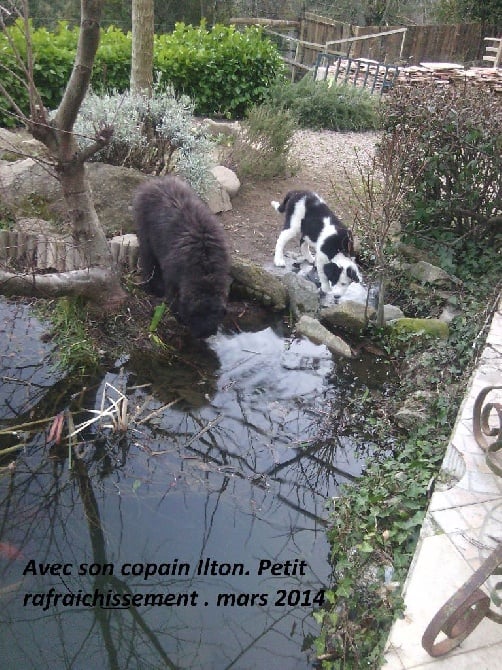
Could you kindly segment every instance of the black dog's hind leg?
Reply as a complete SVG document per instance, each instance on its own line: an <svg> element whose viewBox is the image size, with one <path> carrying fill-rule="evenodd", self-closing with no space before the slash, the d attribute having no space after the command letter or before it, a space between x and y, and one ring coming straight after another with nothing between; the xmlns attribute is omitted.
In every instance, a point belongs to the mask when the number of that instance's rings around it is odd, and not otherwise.
<svg viewBox="0 0 502 670"><path fill-rule="evenodd" d="M145 283L145 289L150 293L158 297L164 297L164 283L161 269L152 253L150 249L146 249L140 245L139 257L141 270Z"/></svg>

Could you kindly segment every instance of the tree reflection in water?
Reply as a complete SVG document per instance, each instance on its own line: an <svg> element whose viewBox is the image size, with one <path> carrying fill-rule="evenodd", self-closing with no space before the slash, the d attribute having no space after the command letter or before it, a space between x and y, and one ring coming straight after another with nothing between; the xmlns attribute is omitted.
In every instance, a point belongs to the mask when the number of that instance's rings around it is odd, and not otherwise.
<svg viewBox="0 0 502 670"><path fill-rule="evenodd" d="M61 446L46 441L47 432L26 434L27 448L18 456L14 470L5 469L0 479L0 541L7 556L1 560L2 577L1 650L3 668L216 668L268 667L283 670L309 667L308 641L317 629L311 615L314 607L303 603L307 591L311 600L330 580L325 537L325 501L336 493L339 482L352 480L360 472L362 455L355 456L357 444L331 427L329 440L318 441L320 423L325 420L328 401L342 402L344 391L327 381L335 376L337 364L323 347L284 339L282 332L269 328L259 332L216 336L207 351L181 371L157 361L129 360L121 372L111 372L80 399L86 408L100 407L105 382L121 387L128 399L129 425L122 435L93 423L78 434L79 444L68 470L68 446L64 432ZM53 587L58 593L148 594L197 594L197 606L131 606L125 609L76 606L22 607L25 594L46 593ZM170 564L189 563L189 574L123 575L123 564ZM30 409L29 419L51 415L73 405L59 388ZM305 575L256 573L261 559L279 563L306 561ZM71 575L22 575L30 558L37 563L72 564ZM208 559L226 565L244 564L247 574L196 574L199 561ZM218 594L230 594L242 604L250 593L265 596L248 606L217 605ZM114 564L113 575L78 574L80 564ZM276 605L279 589L293 594L288 606ZM85 421L89 414L74 412L75 422ZM16 424L28 417L17 415Z"/></svg>

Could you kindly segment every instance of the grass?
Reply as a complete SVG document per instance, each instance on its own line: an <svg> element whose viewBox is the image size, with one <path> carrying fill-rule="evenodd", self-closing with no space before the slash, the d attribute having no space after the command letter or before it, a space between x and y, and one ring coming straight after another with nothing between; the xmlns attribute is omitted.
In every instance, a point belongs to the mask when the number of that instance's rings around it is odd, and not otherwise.
<svg viewBox="0 0 502 670"><path fill-rule="evenodd" d="M83 301L77 298L66 297L55 300L43 310L53 326L52 337L57 346L58 360L58 367L69 374L84 376L95 372L100 366L100 356L98 348L89 333L88 315Z"/></svg>

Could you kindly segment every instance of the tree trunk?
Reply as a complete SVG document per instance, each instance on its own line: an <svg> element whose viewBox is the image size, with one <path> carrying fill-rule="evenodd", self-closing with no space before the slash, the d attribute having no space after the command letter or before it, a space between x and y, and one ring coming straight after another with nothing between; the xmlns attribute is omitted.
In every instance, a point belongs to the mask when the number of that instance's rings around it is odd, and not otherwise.
<svg viewBox="0 0 502 670"><path fill-rule="evenodd" d="M93 145L82 151L79 147L73 132L73 126L90 82L95 55L99 44L101 16L104 0L81 0L81 26L74 66L60 105L54 117L50 118L33 83L33 72L28 68L27 72L30 95L30 118L24 119L33 136L47 147L54 161L72 226L72 235L84 268L100 267L103 271L98 274L100 278L96 285L96 299L103 300L103 277L106 276L106 298L104 308L109 303L115 307L127 296L114 269L110 249L96 213L90 188L86 175L85 161L109 142L113 132L111 127L102 128L95 138ZM3 278L8 280L6 286L17 286L20 294L36 295L37 285L43 295L51 284L57 286L58 295L62 294L61 285L66 275L31 275L26 283L26 276L20 276L19 282L15 282L11 273L3 273ZM87 280L97 277L96 273L87 272ZM76 288L69 283L68 292L72 294ZM86 295L92 299L92 291L86 290ZM27 45L32 46L27 32ZM28 26L27 15L24 24Z"/></svg>
<svg viewBox="0 0 502 670"><path fill-rule="evenodd" d="M154 0L132 0L132 57L130 86L131 92L136 93L151 94L153 79L153 59L154 37Z"/></svg>
<svg viewBox="0 0 502 670"><path fill-rule="evenodd" d="M95 301L97 297L103 302L109 303L113 297L110 291L111 272L105 268L93 267L83 270L76 270L67 272L43 274L21 274L0 270L0 279L1 293L5 295L20 296L34 296L46 298L50 298L67 296L84 297Z"/></svg>

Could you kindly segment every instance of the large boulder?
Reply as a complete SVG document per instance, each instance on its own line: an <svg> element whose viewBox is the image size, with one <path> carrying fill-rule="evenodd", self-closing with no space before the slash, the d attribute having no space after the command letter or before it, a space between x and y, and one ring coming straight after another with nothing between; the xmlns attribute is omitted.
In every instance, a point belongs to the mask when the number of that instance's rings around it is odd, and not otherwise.
<svg viewBox="0 0 502 670"><path fill-rule="evenodd" d="M29 159L2 164L0 168L0 183L2 187L2 199L18 216L33 215L52 220L60 224L68 223L67 214L60 183L45 167L35 160ZM137 170L96 162L86 164L86 171L93 197L95 207L101 223L107 235L133 232L132 203L132 193L147 177Z"/></svg>
<svg viewBox="0 0 502 670"><path fill-rule="evenodd" d="M0 159L4 160L13 161L21 160L27 157L42 157L46 159L49 157L47 148L40 142L34 139L28 132L23 129L19 129L15 131L11 131L0 127Z"/></svg>

